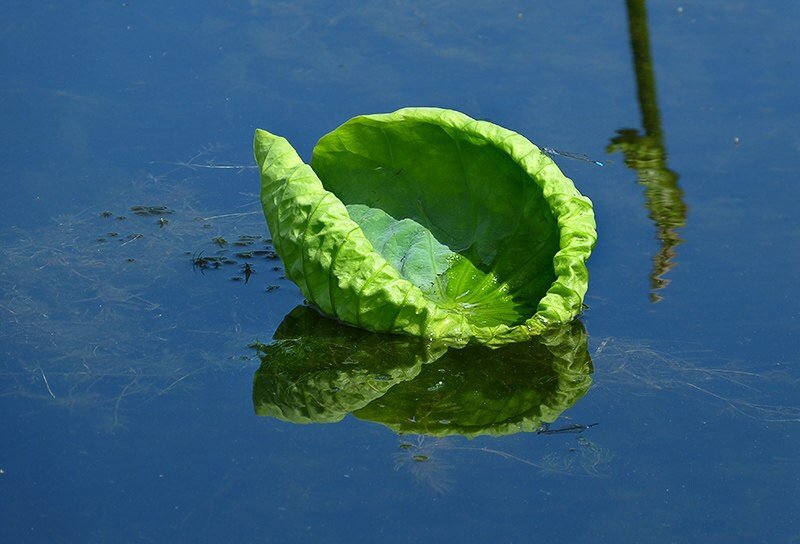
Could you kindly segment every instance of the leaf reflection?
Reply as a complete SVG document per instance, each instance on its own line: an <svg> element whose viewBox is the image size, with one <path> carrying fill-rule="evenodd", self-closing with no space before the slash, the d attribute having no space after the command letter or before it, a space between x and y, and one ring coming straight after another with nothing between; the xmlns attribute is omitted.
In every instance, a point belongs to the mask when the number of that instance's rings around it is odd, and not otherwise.
<svg viewBox="0 0 800 544"><path fill-rule="evenodd" d="M289 314L276 332L272 344L257 346L262 363L254 378L253 399L256 413L298 423L337 422L350 413L361 419L380 423L399 433L470 436L511 434L538 431L543 423L550 423L585 394L591 384L592 365L586 345L586 334L581 322L575 322L533 340L493 349L477 344L458 349L405 336L376 334L346 326L322 316L309 307L298 307Z"/></svg>

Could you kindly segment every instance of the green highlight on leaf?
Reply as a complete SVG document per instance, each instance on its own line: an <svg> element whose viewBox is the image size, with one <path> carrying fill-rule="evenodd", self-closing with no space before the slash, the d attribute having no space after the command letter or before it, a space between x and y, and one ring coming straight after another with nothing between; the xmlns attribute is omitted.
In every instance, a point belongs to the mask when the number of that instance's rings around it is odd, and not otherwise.
<svg viewBox="0 0 800 544"><path fill-rule="evenodd" d="M461 345L473 341L491 346L526 340L578 316L588 284L587 260L597 239L592 204L539 148L519 134L451 110L432 108L406 108L390 114L364 115L352 119L324 137L316 144L310 165L304 163L285 139L258 129L253 144L262 179L262 205L276 249L284 263L287 276L297 284L308 301L329 316L370 331L410 335Z"/></svg>

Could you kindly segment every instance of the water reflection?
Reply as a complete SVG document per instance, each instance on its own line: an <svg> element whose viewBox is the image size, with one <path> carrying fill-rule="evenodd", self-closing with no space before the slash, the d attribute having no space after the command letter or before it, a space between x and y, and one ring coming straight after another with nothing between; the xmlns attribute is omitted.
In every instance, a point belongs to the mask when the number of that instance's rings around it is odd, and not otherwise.
<svg viewBox="0 0 800 544"><path fill-rule="evenodd" d="M407 336L377 334L343 325L306 306L299 306L286 316L269 344L254 344L262 363L254 377L253 401L256 414L295 423L328 423L340 421L350 414L362 420L377 422L397 432L401 440L394 456L395 470L409 473L420 483L436 493L446 493L455 482L452 469L468 457L491 455L535 469L541 474L603 475L614 455L585 436L596 423L553 423L587 392L592 382L593 367L587 346L587 335L581 322L575 322L539 338L494 349L479 345L457 349ZM524 432L541 434L541 446L534 452L506 451L510 444L465 441L463 437L504 436Z"/></svg>
<svg viewBox="0 0 800 544"><path fill-rule="evenodd" d="M253 401L257 413L299 423L340 421L349 413L361 419L378 422L401 434L481 436L533 432L550 423L585 394L591 384L592 369L585 330L579 321L540 338L495 349L479 346L454 349L408 337L375 334L345 326L321 316L308 307L301 306L292 311L277 330L271 345L256 344L262 363L254 378Z"/></svg>
<svg viewBox="0 0 800 544"><path fill-rule="evenodd" d="M660 249L654 257L651 278L651 302L659 302L662 298L660 292L670 281L662 277L675 266L676 248L682 241L677 230L685 225L688 208L683 199L683 192L678 183L679 175L668 168L666 151L657 99L655 76L651 54L645 0L627 0L630 38L636 75L638 97L644 134L635 129L627 128L619 129L606 149L610 153L621 151L625 156L625 165L636 171L639 183L645 187L646 204L657 227L657 236L661 243Z"/></svg>
<svg viewBox="0 0 800 544"><path fill-rule="evenodd" d="M615 454L611 450L596 443L584 436L559 444L547 444L546 453L531 454L530 459L501 449L469 443L458 442L454 437L432 437L424 435L415 436L403 436L394 457L396 470L410 473L418 483L428 487L437 493L443 494L449 491L455 480L452 474L456 456L492 456L533 469L543 476L563 475L593 477L607 476Z"/></svg>

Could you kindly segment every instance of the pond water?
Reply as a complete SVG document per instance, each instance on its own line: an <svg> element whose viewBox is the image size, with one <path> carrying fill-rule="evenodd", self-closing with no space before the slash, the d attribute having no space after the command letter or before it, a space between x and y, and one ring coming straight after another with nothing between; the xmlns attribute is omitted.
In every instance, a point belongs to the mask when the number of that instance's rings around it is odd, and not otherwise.
<svg viewBox="0 0 800 544"><path fill-rule="evenodd" d="M251 2L214 3L85 2L75 5L14 2L6 7L2 33L0 235L0 469L0 536L4 542L529 542L800 542L800 374L797 348L800 314L794 289L799 268L800 82L796 2L505 2ZM574 330L575 353L588 354L572 391L543 394L562 375L543 363L540 375L504 351L450 355L422 368L414 357L366 382L380 402L316 412L296 399L301 378L261 370L272 337L291 338L298 327L327 332L321 348L344 360L337 332L294 320L303 299L275 257L258 200L259 181L250 150L255 127L286 136L307 160L317 139L352 116L418 105L448 107L506 126L555 151L554 159L594 203L600 239L591 260L587 310ZM542 412L513 432L462 430L441 409L475 418L491 403L439 392L445 382L479 390L501 406L522 394ZM366 338L352 360L394 345ZM359 385L357 373L337 377L338 384L316 395ZM428 426L418 426L422 404L438 415ZM417 371L416 390L393 385ZM561 356L534 347L552 366ZM390 401L409 410L386 413Z"/></svg>

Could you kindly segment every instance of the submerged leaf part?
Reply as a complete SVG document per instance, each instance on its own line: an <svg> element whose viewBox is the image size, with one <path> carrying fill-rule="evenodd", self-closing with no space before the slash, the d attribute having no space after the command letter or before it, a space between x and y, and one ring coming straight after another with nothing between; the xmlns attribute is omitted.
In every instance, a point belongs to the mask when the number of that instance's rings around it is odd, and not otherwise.
<svg viewBox="0 0 800 544"><path fill-rule="evenodd" d="M580 194L547 155L521 135L484 121L477 121L455 111L432 108L408 108L389 114L358 116L319 140L310 165L305 164L285 139L257 129L254 146L262 178L262 203L277 252L284 261L287 276L298 284L305 297L325 313L347 323L378 332L399 333L462 344L474 339L489 346L529 339L553 325L570 321L579 313L589 279L585 264L597 239L591 202Z"/></svg>

